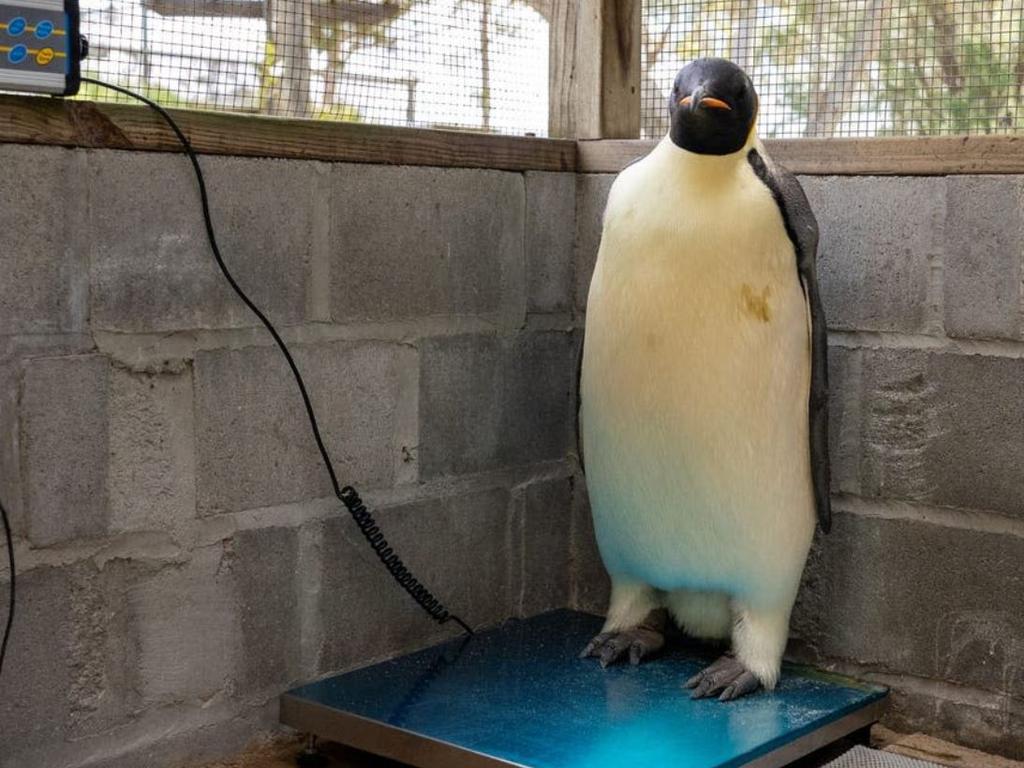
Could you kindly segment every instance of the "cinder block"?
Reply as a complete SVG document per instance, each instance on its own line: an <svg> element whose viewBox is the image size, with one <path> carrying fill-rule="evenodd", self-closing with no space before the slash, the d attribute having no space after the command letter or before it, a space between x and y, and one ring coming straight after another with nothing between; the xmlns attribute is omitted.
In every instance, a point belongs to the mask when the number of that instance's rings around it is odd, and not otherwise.
<svg viewBox="0 0 1024 768"><path fill-rule="evenodd" d="M574 174L565 173L529 172L525 174L526 190L526 259L528 275L528 310L535 312L559 312L571 309L576 207L576 183Z"/></svg>
<svg viewBox="0 0 1024 768"><path fill-rule="evenodd" d="M524 225L525 193L521 175L493 171L345 165L333 168L330 241L331 317L336 321L370 321L445 315L507 315L519 323L525 306Z"/></svg>
<svg viewBox="0 0 1024 768"><path fill-rule="evenodd" d="M576 308L585 309L591 280L601 238L604 211L609 193L616 176L609 174L578 174L576 185Z"/></svg>
<svg viewBox="0 0 1024 768"><path fill-rule="evenodd" d="M509 337L470 335L426 339L421 344L422 361L420 399L420 467L422 478L481 471L498 467L562 458L567 455L573 434L572 391L574 341L570 333L540 332Z"/></svg>
<svg viewBox="0 0 1024 768"><path fill-rule="evenodd" d="M63 738L74 709L72 689L76 679L74 645L77 634L72 597L72 574L69 569L41 568L18 575L18 606L5 665L0 698L0 720L5 725L0 731L0 765L23 765L14 759L49 740ZM0 587L5 601L9 582L0 578ZM6 606L0 614L6 620Z"/></svg>
<svg viewBox="0 0 1024 768"><path fill-rule="evenodd" d="M861 416L861 352L856 350L833 345L829 349L829 457L831 469L831 490L833 494L839 493L860 494Z"/></svg>
<svg viewBox="0 0 1024 768"><path fill-rule="evenodd" d="M948 335L958 337L1020 339L1022 331L1022 312L1021 285L1024 266L1024 177L972 176L952 176L947 179L946 252L943 268L945 325Z"/></svg>
<svg viewBox="0 0 1024 768"><path fill-rule="evenodd" d="M237 681L241 691L258 692L270 688L282 690L301 675L301 653L300 640L304 629L299 612L297 581L299 562L298 529L273 527L238 532L233 538L232 571L235 581L241 624L242 650Z"/></svg>
<svg viewBox="0 0 1024 768"><path fill-rule="evenodd" d="M92 735L118 727L137 711L131 652L119 615L123 593L115 595L107 591L107 583L91 562L85 561L58 567L45 566L19 573L17 610L4 670L0 710L5 728L0 729L0 767L11 768L78 764L55 756L62 753L80 758L82 750L73 747ZM0 590L6 597L7 583L0 579Z"/></svg>
<svg viewBox="0 0 1024 768"><path fill-rule="evenodd" d="M80 184L81 158L69 150L52 147L36 147L9 144L0 146L0 163L7 183L0 185L0 229L4 234L4 244L0 252L0 334L49 333L82 329L86 315L87 277L84 262L87 237L84 231L84 195Z"/></svg>
<svg viewBox="0 0 1024 768"><path fill-rule="evenodd" d="M1024 673L1019 664L1024 655L1024 573L1019 566L1024 559L1024 541L1014 536L946 527L915 520L889 519L839 513L831 534L821 537L810 560L793 622L793 631L825 658L850 660L889 673L913 675L1020 697L1024 689Z"/></svg>
<svg viewBox="0 0 1024 768"><path fill-rule="evenodd" d="M801 181L815 213L821 234L819 250L818 273L830 329L915 332L931 331L940 318L934 316L939 298L931 295L932 273L939 263L943 252L945 205L945 178L849 177L803 177Z"/></svg>
<svg viewBox="0 0 1024 768"><path fill-rule="evenodd" d="M20 764L11 768L50 768L56 765L77 765L107 768L196 768L265 757L251 757L250 748L265 744L273 736L281 737L276 704L257 708L249 702L237 701L232 708L217 700L205 708L170 707L148 712L119 734L123 747L112 738L102 736L72 745L78 749L63 761L44 762L34 765ZM283 744L281 754L286 754Z"/></svg>
<svg viewBox="0 0 1024 768"><path fill-rule="evenodd" d="M196 407L197 495L200 514L205 515L319 498L333 494L314 442L298 390L278 349L266 347L199 352L194 365ZM341 482L373 487L389 486L394 480L396 464L402 461L408 430L399 404L416 398L417 351L397 344L340 342L294 347L292 351L305 379L319 419L322 432Z"/></svg>
<svg viewBox="0 0 1024 768"><path fill-rule="evenodd" d="M85 335L47 334L27 336L0 336L0 496L7 511L16 537L27 537L27 520L25 507L24 490L27 472L24 468L24 436L21 428L25 418L21 411L24 370L27 361L35 357L52 357L90 353L94 347L93 339Z"/></svg>
<svg viewBox="0 0 1024 768"><path fill-rule="evenodd" d="M176 530L195 517L195 469L192 388L191 368L184 367L179 373L139 373L113 368L110 382L109 513L109 528L111 532L142 530Z"/></svg>
<svg viewBox="0 0 1024 768"><path fill-rule="evenodd" d="M991 509L1024 519L1024 471L1024 370L1024 360L976 356L936 355L931 358L931 373L938 391L938 438L932 443L927 460L932 491L929 498L937 504Z"/></svg>
<svg viewBox="0 0 1024 768"><path fill-rule="evenodd" d="M186 701L198 701L232 689L241 643L240 619L231 571L236 558L227 543L194 550L188 563L168 567L127 584L125 597L132 635L137 641L138 691L145 705L150 706Z"/></svg>
<svg viewBox="0 0 1024 768"><path fill-rule="evenodd" d="M530 484L525 491L524 517L522 523L522 616L527 617L570 605L570 584L572 504L572 489L569 479L559 479Z"/></svg>
<svg viewBox="0 0 1024 768"><path fill-rule="evenodd" d="M110 367L105 357L96 355L42 358L25 361L22 402L23 457L26 476L29 539L37 546L45 546L73 539L99 536L106 532L108 519L107 473L108 469L108 417L110 394Z"/></svg>
<svg viewBox="0 0 1024 768"><path fill-rule="evenodd" d="M447 608L475 628L493 625L515 614L512 568L520 567L510 556L509 492L497 490L439 499L375 510L377 520L391 545L415 575ZM397 586L348 517L339 516L323 523L321 613L325 635L320 666L323 672L363 665L458 634L457 624L437 625Z"/></svg>
<svg viewBox="0 0 1024 768"><path fill-rule="evenodd" d="M90 154L90 230L92 261L92 323L93 328L137 332L258 325L258 320L233 293L217 267L206 239L196 182L186 158L175 155L101 151ZM307 276L315 226L313 201L320 191L318 164L299 161L203 157L201 162L208 181L214 223L223 257L240 285L272 320L282 324L297 323L305 317Z"/></svg>
<svg viewBox="0 0 1024 768"><path fill-rule="evenodd" d="M867 496L896 498L938 505L994 510L1015 517L1024 516L1020 501L1024 495L1024 409L1024 359L889 349L863 350L859 402L860 413L859 488Z"/></svg>
<svg viewBox="0 0 1024 768"><path fill-rule="evenodd" d="M610 590L610 580L600 556L594 531L592 515L585 480L582 476L577 476L573 483L573 499L572 538L571 543L572 565L571 575L573 607L579 610L603 615L607 609Z"/></svg>
<svg viewBox="0 0 1024 768"><path fill-rule="evenodd" d="M27 523L23 517L21 463L19 459L20 445L18 414L19 386L18 366L8 364L0 362L0 500L8 514L10 524L15 536L27 536Z"/></svg>
<svg viewBox="0 0 1024 768"><path fill-rule="evenodd" d="M913 685L917 681L909 680L905 688L896 679L882 722L899 733L923 733L963 746L1016 760L1024 760L1024 739L1019 738L1024 731L1024 703L1020 698L1007 695L979 696L976 691L961 691L954 687L946 687L940 682L934 685ZM984 765L1013 767L990 758Z"/></svg>

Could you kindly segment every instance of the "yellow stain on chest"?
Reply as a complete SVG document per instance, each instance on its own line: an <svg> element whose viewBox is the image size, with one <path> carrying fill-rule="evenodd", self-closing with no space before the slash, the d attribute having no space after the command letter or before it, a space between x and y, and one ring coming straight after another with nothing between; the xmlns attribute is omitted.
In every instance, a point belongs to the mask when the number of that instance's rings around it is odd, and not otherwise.
<svg viewBox="0 0 1024 768"><path fill-rule="evenodd" d="M770 323L772 318L772 312L770 304L770 300L772 293L772 285L766 285L759 294L748 283L743 283L741 287L741 296L744 311L753 318L765 323Z"/></svg>

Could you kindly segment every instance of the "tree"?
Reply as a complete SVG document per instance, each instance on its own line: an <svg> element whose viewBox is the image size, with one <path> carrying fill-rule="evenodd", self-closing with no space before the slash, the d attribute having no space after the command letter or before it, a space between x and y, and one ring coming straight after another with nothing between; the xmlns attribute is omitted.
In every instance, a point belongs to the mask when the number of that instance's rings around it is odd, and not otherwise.
<svg viewBox="0 0 1024 768"><path fill-rule="evenodd" d="M766 134L830 136L848 133L927 135L946 133L1022 130L1022 93L1024 89L1024 11L1019 0L756 0L649 0L644 6L644 103L643 126L645 135L660 135L665 131L663 103L654 104L649 95L668 89L662 81L670 65L679 66L699 55L726 56L745 66L758 83L763 95L771 95L776 114L762 116Z"/></svg>
<svg viewBox="0 0 1024 768"><path fill-rule="evenodd" d="M267 18L268 36L267 54L271 61L263 68L268 76L273 65L280 62L282 73L275 77L272 85L268 90L266 111L272 115L302 117L308 116L310 109L311 0L268 0Z"/></svg>
<svg viewBox="0 0 1024 768"><path fill-rule="evenodd" d="M411 10L419 0L385 0L381 2L348 1L342 4L330 1L314 6L313 47L326 53L327 61L321 97L321 115L353 119L358 114L354 108L337 103L337 83L353 55L366 47L389 48L395 44L392 29L393 22Z"/></svg>
<svg viewBox="0 0 1024 768"><path fill-rule="evenodd" d="M367 46L387 47L393 44L391 29L393 22L409 11L419 0L384 0L380 2L365 0L267 0L268 45L266 62L261 73L266 93L266 111L270 114L294 117L307 117L315 115L311 89L311 56L316 49L326 52L327 66L320 95L321 113L352 116L355 112L350 108L337 109L336 94L338 79L354 53Z"/></svg>

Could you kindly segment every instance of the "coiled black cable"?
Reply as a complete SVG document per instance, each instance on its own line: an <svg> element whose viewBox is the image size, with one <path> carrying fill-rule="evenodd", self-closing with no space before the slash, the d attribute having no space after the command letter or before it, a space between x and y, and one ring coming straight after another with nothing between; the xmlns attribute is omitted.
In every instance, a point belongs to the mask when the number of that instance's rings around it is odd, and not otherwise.
<svg viewBox="0 0 1024 768"><path fill-rule="evenodd" d="M327 470L335 495L344 504L364 537L395 580L430 617L441 624L452 621L460 625L465 632L471 635L473 631L461 618L449 612L441 602L416 579L389 545L372 516L352 486L341 487L320 431L319 425L305 384L290 351L273 324L238 285L223 259L215 235L205 181L198 158L190 142L167 111L152 100L128 89L84 76L82 81L110 89L140 101L156 111L176 135L193 167L198 184L207 238L218 267L233 290L268 331L285 358L299 389L316 444Z"/></svg>
<svg viewBox="0 0 1024 768"><path fill-rule="evenodd" d="M450 614L439 600L435 597L417 580L390 546L371 514L367 509L353 486L345 486L339 496L374 551L396 581L433 618L441 624L450 619L460 624L467 633L472 634L472 630L459 618Z"/></svg>
<svg viewBox="0 0 1024 768"><path fill-rule="evenodd" d="M10 572L9 595L9 608L2 640L0 644L0 676L2 676L4 661L13 624L16 600L16 588L15 559L12 533L6 509L0 501L0 518L5 532Z"/></svg>

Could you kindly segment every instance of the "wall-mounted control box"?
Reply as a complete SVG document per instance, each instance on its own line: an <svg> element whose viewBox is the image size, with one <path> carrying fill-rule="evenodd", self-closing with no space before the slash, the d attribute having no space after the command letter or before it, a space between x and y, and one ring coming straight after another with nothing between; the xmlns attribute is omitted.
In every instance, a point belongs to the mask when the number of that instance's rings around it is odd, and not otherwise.
<svg viewBox="0 0 1024 768"><path fill-rule="evenodd" d="M75 95L80 87L80 61L86 51L86 44L79 32L79 17L78 0L0 0L0 90L19 91L60 95Z"/></svg>

